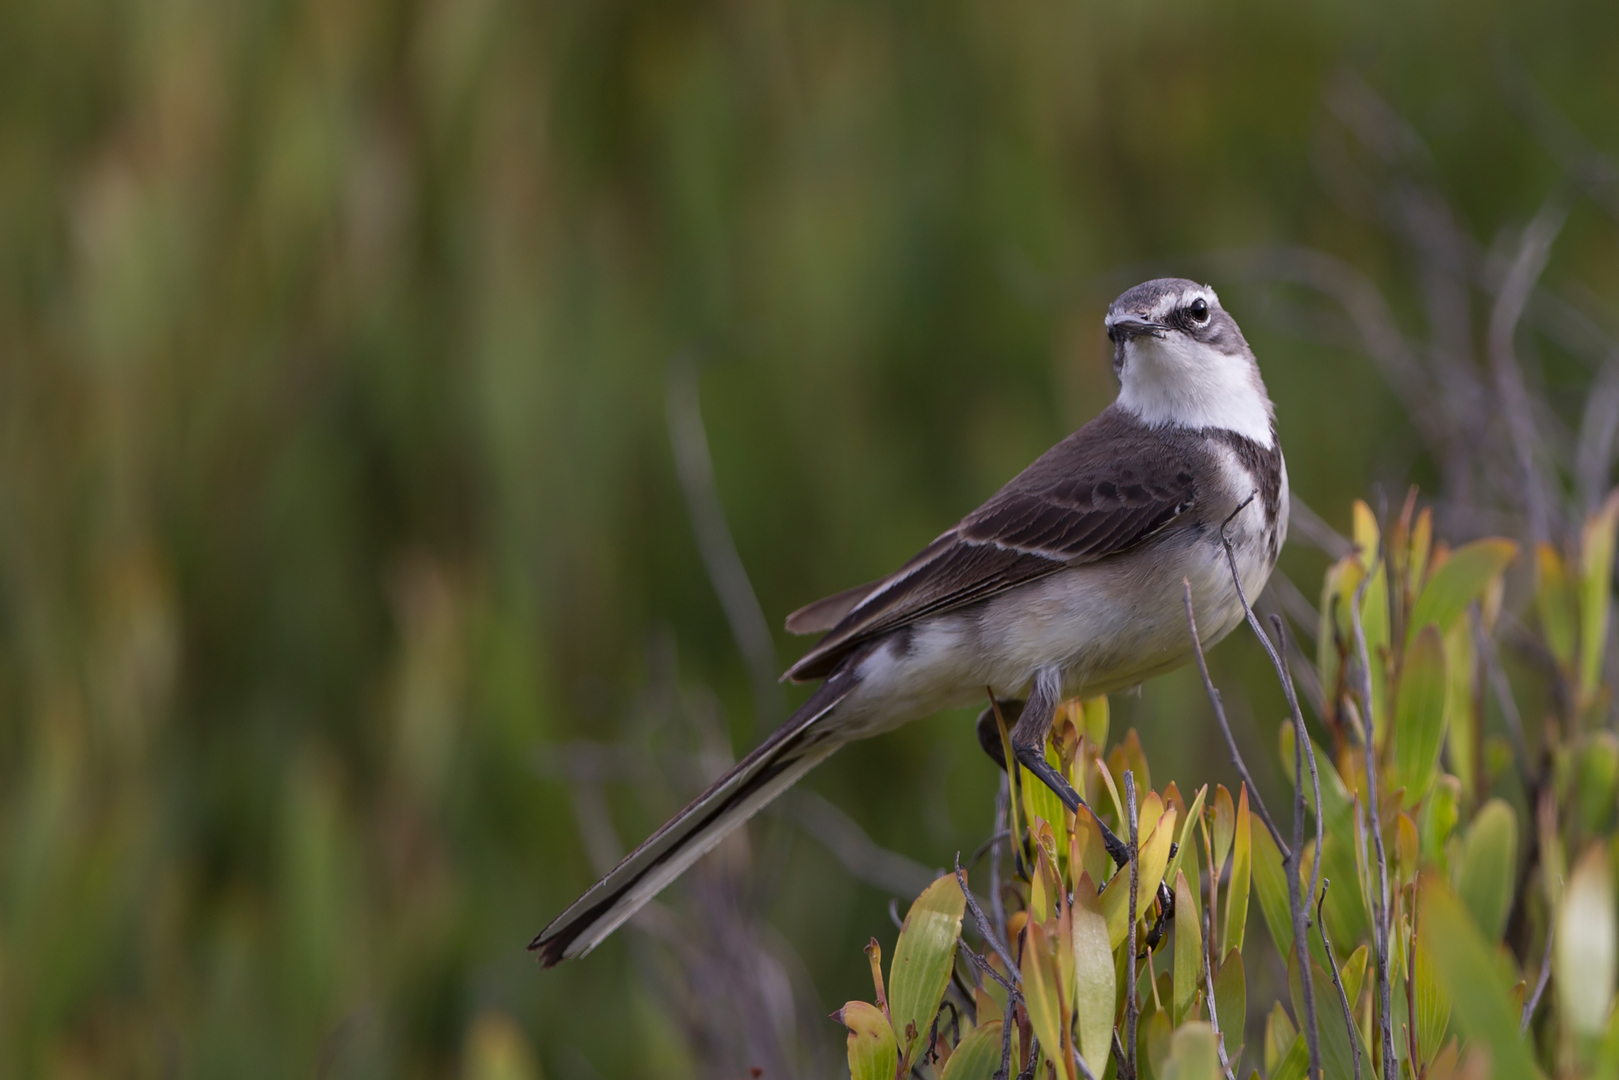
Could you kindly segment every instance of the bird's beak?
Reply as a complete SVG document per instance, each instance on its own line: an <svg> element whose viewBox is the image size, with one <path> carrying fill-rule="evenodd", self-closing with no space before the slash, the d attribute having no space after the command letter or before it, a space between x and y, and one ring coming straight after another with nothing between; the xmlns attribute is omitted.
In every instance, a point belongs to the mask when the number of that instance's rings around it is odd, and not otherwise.
<svg viewBox="0 0 1619 1080"><path fill-rule="evenodd" d="M1118 341L1125 341L1138 337L1148 335L1155 337L1160 337L1171 328L1167 325L1129 316L1118 316L1108 323L1109 336Z"/></svg>

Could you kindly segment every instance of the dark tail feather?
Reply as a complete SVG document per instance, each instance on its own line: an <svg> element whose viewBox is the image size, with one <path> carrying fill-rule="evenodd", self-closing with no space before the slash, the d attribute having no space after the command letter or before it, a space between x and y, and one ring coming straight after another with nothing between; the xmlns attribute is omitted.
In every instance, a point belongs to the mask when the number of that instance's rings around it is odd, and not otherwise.
<svg viewBox="0 0 1619 1080"><path fill-rule="evenodd" d="M588 953L692 864L841 745L842 740L821 722L852 689L855 679L847 668L829 678L795 714L763 743L645 841L552 922L529 945L545 967Z"/></svg>

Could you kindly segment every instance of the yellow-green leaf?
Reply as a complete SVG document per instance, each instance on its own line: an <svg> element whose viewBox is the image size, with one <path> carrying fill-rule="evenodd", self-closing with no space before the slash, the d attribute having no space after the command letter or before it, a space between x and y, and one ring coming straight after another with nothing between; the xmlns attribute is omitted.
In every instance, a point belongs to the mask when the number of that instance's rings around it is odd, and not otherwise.
<svg viewBox="0 0 1619 1080"><path fill-rule="evenodd" d="M1577 1034L1588 1037L1598 1036L1605 1026L1614 996L1619 943L1616 939L1616 915L1613 877L1605 843L1592 843L1575 866L1563 894L1556 924L1553 967L1560 1015Z"/></svg>
<svg viewBox="0 0 1619 1080"><path fill-rule="evenodd" d="M1421 1059L1417 1073L1439 1053L1451 1012L1451 1002L1435 971L1432 958L1427 947L1419 939L1415 953L1413 976L1418 1049Z"/></svg>
<svg viewBox="0 0 1619 1080"><path fill-rule="evenodd" d="M1600 680L1602 656L1607 640L1607 628L1615 554L1616 532L1619 528L1619 488L1608 498L1599 512L1588 521L1583 531L1580 600L1581 640L1579 674L1580 699L1582 703L1591 701Z"/></svg>
<svg viewBox="0 0 1619 1080"><path fill-rule="evenodd" d="M1167 867L1176 819L1176 810L1169 808L1164 811L1151 835L1142 842L1138 859L1138 884L1136 911L1138 920L1143 918ZM1115 874L1102 894L1102 912L1106 914L1111 948L1116 948L1128 937L1129 875L1128 866Z"/></svg>
<svg viewBox="0 0 1619 1080"><path fill-rule="evenodd" d="M1061 1061L1062 1033L1066 1025L1059 999L1057 977L1051 943L1040 924L1031 920L1025 927L1021 964L1022 988L1025 1006L1035 1038L1048 1058L1054 1061Z"/></svg>
<svg viewBox="0 0 1619 1080"><path fill-rule="evenodd" d="M1445 728L1447 683L1443 640L1437 628L1430 624L1416 635L1407 651L1396 697L1393 787L1405 789L1404 806L1412 807L1425 796L1434 778Z"/></svg>
<svg viewBox="0 0 1619 1080"><path fill-rule="evenodd" d="M1198 892L1195 881L1197 875L1195 849L1196 851L1194 828L1199 821L1207 793L1207 784L1198 791L1190 810L1185 814L1174 854L1170 858L1164 874L1164 880L1173 882L1175 875L1181 867L1181 862L1189 851L1193 853L1194 879L1193 889L1194 897Z"/></svg>
<svg viewBox="0 0 1619 1080"><path fill-rule="evenodd" d="M848 1027L847 1052L851 1080L894 1080L898 1067L898 1054L893 1030L887 1017L873 1005L862 1001L850 1001L833 1017Z"/></svg>
<svg viewBox="0 0 1619 1080"><path fill-rule="evenodd" d="M1266 1073L1274 1077L1299 1036L1296 1028L1287 1014L1281 1002L1276 1001L1266 1019L1264 1051L1263 1055Z"/></svg>
<svg viewBox="0 0 1619 1080"><path fill-rule="evenodd" d="M1109 698L1105 695L1084 700L1082 704L1082 713L1083 725L1081 731L1098 751L1105 751L1109 734L1110 716Z"/></svg>
<svg viewBox="0 0 1619 1080"><path fill-rule="evenodd" d="M907 1063L913 1061L918 1045L926 1039L941 1002L953 968L965 905L964 895L955 875L944 875L927 888L911 906L902 925L890 965L888 1004L901 1056Z"/></svg>
<svg viewBox="0 0 1619 1080"><path fill-rule="evenodd" d="M1075 888L1075 899L1071 909L1071 934L1076 986L1073 1006L1076 1013L1079 1050L1094 1076L1101 1077L1108 1063L1117 998L1116 971L1105 916L1091 879L1087 875L1081 877Z"/></svg>
<svg viewBox="0 0 1619 1080"><path fill-rule="evenodd" d="M1461 793L1469 805L1473 804L1480 785L1479 775L1481 748L1475 697L1475 669L1476 659L1471 625L1465 620L1460 620L1444 634L1447 675L1447 742L1449 749L1449 763L1461 785Z"/></svg>
<svg viewBox="0 0 1619 1080"><path fill-rule="evenodd" d="M1223 785L1217 785L1212 810L1212 869L1216 874L1223 868L1232 844L1236 825L1236 811L1234 801L1228 789Z"/></svg>
<svg viewBox="0 0 1619 1080"><path fill-rule="evenodd" d="M1197 1000L1198 987L1202 976L1203 960L1202 937L1200 923L1201 908L1194 899L1183 871L1177 870L1175 876L1176 919L1174 945L1172 1022L1177 1028L1186 1020Z"/></svg>
<svg viewBox="0 0 1619 1080"><path fill-rule="evenodd" d="M1252 821L1246 789L1245 784L1240 788L1235 820L1231 871L1227 888L1227 906L1222 951L1226 954L1243 947L1249 893L1252 852Z"/></svg>
<svg viewBox="0 0 1619 1080"><path fill-rule="evenodd" d="M1171 1037L1168 1060L1165 1062L1161 1080L1217 1080L1221 1077L1216 1036L1211 1026L1203 1022L1192 1022L1181 1026Z"/></svg>
<svg viewBox="0 0 1619 1080"><path fill-rule="evenodd" d="M1270 1075L1270 1080L1305 1080L1309 1067L1309 1053L1307 1044L1303 1035L1296 1035L1285 1054Z"/></svg>
<svg viewBox="0 0 1619 1080"><path fill-rule="evenodd" d="M1285 957L1292 951L1293 937L1288 886L1281 853L1267 829L1261 827L1253 830L1252 843L1253 861L1252 880L1266 925L1279 952Z"/></svg>
<svg viewBox="0 0 1619 1080"><path fill-rule="evenodd" d="M1358 1002L1362 984L1367 967L1369 953L1367 944L1362 944L1340 965L1340 977L1344 985L1346 995L1352 1004Z"/></svg>
<svg viewBox="0 0 1619 1080"><path fill-rule="evenodd" d="M1003 1029L1001 1020L997 1019L981 1023L962 1039L952 1053L941 1075L941 1080L992 1080L1001 1063ZM1015 1044L1018 1039L1014 1031L1012 1058L1014 1063L1020 1061Z"/></svg>
<svg viewBox="0 0 1619 1080"><path fill-rule="evenodd" d="M1509 805L1499 799L1492 799L1481 808L1468 831L1463 845L1462 862L1457 891L1481 932L1492 942L1500 942L1510 908L1514 885L1518 836L1516 816Z"/></svg>
<svg viewBox="0 0 1619 1080"><path fill-rule="evenodd" d="M1438 980L1450 996L1454 1023L1465 1039L1490 1050L1493 1074L1498 1077L1531 1078L1540 1077L1527 1044L1519 1037L1519 1011L1513 1007L1508 991L1509 977L1504 977L1492 941L1482 935L1466 908L1439 875L1425 874L1420 885L1420 911L1419 941L1430 953Z"/></svg>
<svg viewBox="0 0 1619 1080"><path fill-rule="evenodd" d="M1614 811L1616 786L1619 786L1619 736L1605 730L1592 733L1577 753L1577 767L1576 788L1581 814L1585 827L1593 833L1606 831Z"/></svg>
<svg viewBox="0 0 1619 1080"><path fill-rule="evenodd" d="M1408 643L1425 626L1435 623L1443 634L1471 603L1482 598L1492 579L1502 572L1517 554L1518 547L1513 541L1502 539L1482 539L1467 544L1455 550L1434 572L1420 593L1413 610L1408 632Z"/></svg>
<svg viewBox="0 0 1619 1080"><path fill-rule="evenodd" d="M1535 601L1543 636L1547 645L1564 672L1572 673L1575 665L1579 628L1579 599L1563 559L1553 545L1543 542L1535 549L1538 578Z"/></svg>

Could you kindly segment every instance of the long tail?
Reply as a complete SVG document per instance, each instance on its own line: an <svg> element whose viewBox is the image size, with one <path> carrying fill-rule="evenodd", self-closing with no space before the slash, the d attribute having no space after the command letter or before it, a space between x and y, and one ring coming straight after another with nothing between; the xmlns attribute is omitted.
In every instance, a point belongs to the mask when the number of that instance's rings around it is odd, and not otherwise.
<svg viewBox="0 0 1619 1080"><path fill-rule="evenodd" d="M691 865L840 746L845 739L823 721L853 688L856 680L848 664L824 682L810 699L764 742L660 828L554 920L528 946L546 967L588 953Z"/></svg>

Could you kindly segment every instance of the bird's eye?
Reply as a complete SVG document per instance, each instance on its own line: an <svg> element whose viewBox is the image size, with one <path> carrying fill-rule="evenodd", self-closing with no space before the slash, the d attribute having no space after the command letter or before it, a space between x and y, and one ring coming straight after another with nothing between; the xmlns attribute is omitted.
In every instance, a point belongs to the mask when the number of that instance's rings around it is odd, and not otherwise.
<svg viewBox="0 0 1619 1080"><path fill-rule="evenodd" d="M1201 323L1207 320L1209 313L1208 305L1204 299L1198 298L1193 301L1189 308L1190 313L1194 320Z"/></svg>

